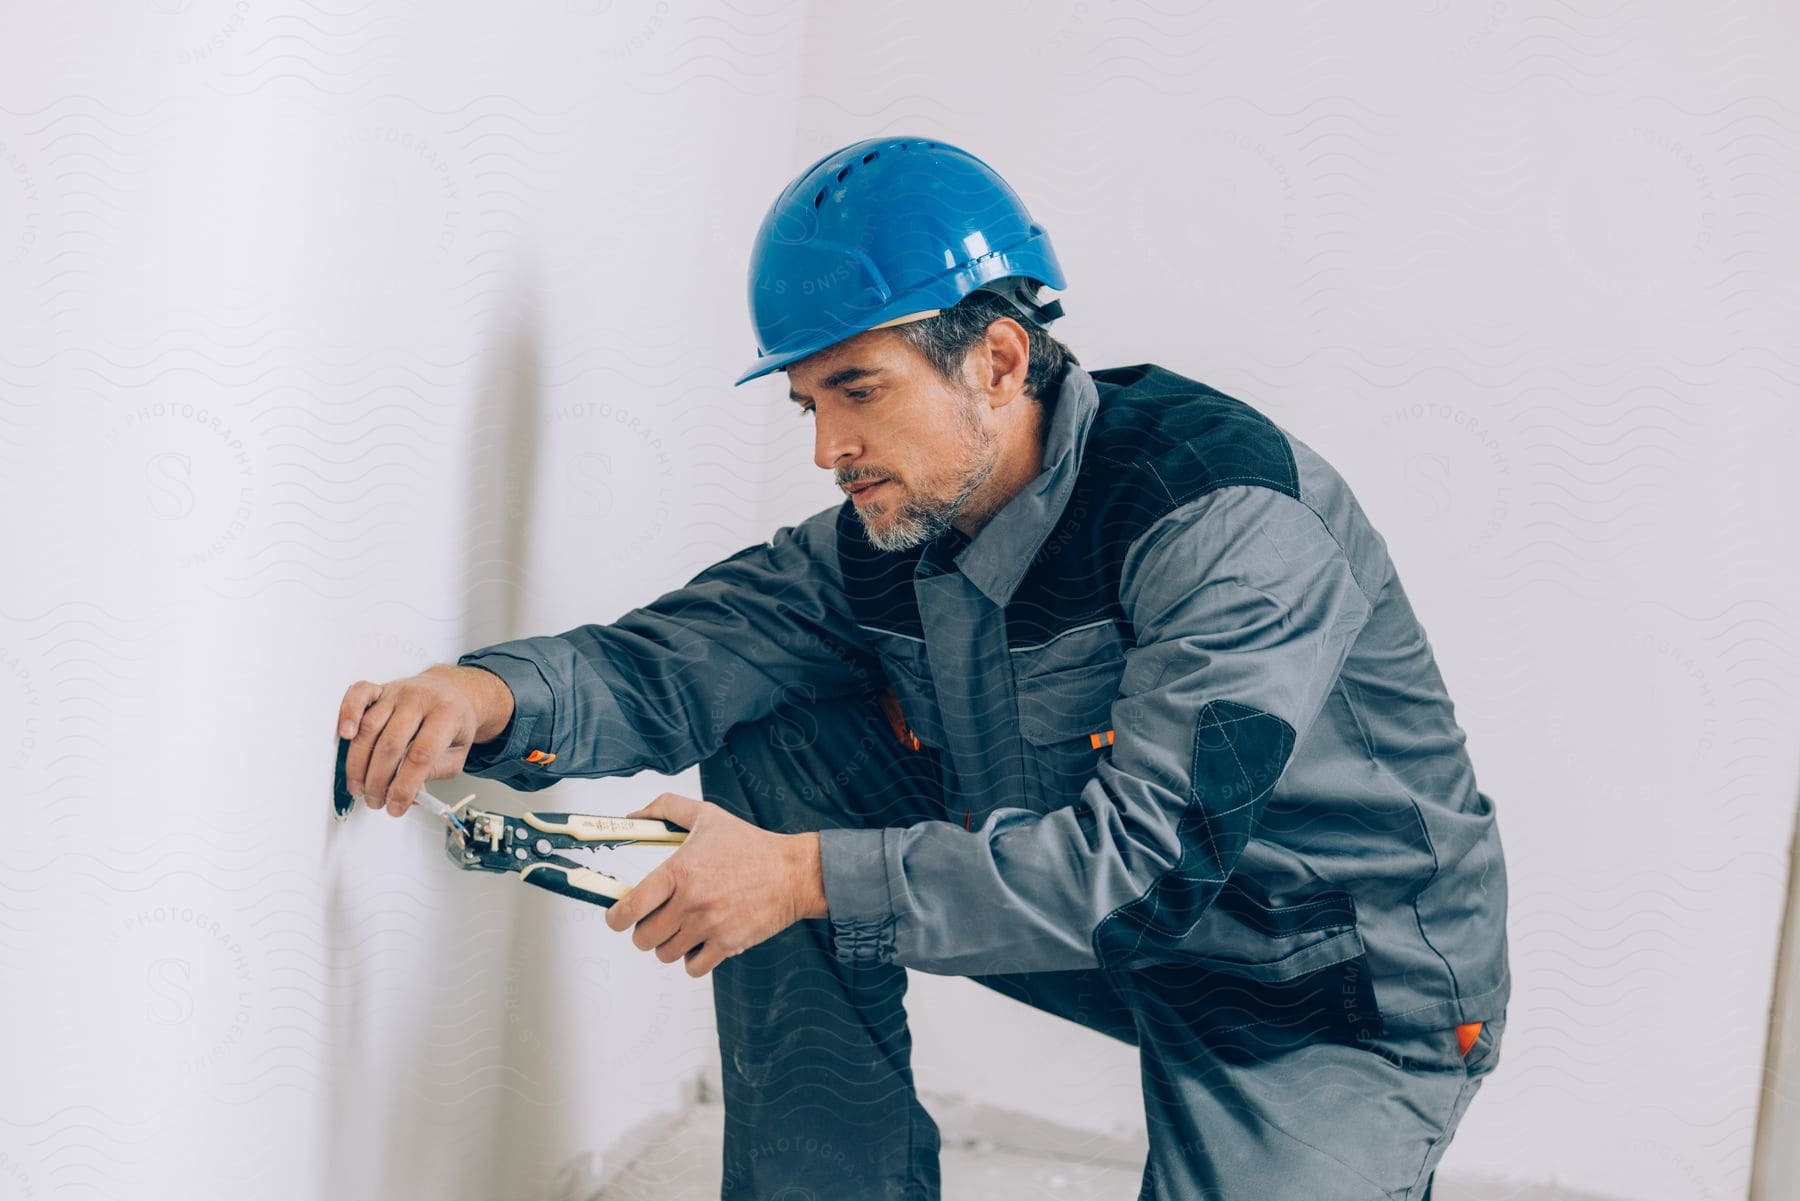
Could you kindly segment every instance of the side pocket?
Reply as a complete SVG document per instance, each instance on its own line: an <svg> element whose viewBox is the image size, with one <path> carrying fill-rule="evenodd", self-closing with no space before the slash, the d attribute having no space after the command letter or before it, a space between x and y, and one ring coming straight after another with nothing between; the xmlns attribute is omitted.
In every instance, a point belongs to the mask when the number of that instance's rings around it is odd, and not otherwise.
<svg viewBox="0 0 1800 1201"><path fill-rule="evenodd" d="M1296 975L1264 980L1259 972L1219 971L1201 963L1158 965L1124 973L1120 984L1137 1016L1140 1027L1158 1030L1159 1036L1234 1063L1249 1063L1318 1042L1357 1043L1380 1035L1380 1018L1374 1006L1366 956L1359 954Z"/></svg>
<svg viewBox="0 0 1800 1201"><path fill-rule="evenodd" d="M1303 899L1280 904L1270 903L1251 882L1235 877L1225 883L1213 901L1179 944L1182 957L1215 972L1267 983L1280 983L1366 955L1357 923L1353 898L1343 890L1322 890Z"/></svg>
<svg viewBox="0 0 1800 1201"><path fill-rule="evenodd" d="M1181 941L1172 962L1149 964L1124 973L1136 1008L1163 1030L1177 1030L1231 1063L1246 1063L1317 1041L1354 1042L1379 1036L1382 1025L1366 953L1349 894L1331 889L1291 903L1273 905L1242 881L1229 881L1196 925Z"/></svg>

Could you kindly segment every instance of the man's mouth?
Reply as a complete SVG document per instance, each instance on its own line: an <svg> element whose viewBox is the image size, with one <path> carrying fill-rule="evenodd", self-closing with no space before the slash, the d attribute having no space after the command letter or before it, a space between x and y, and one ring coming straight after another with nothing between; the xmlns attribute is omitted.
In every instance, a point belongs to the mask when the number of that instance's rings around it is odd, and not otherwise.
<svg viewBox="0 0 1800 1201"><path fill-rule="evenodd" d="M867 481L862 483L845 486L845 491L854 498L862 496L888 482L887 480L878 480L876 481Z"/></svg>

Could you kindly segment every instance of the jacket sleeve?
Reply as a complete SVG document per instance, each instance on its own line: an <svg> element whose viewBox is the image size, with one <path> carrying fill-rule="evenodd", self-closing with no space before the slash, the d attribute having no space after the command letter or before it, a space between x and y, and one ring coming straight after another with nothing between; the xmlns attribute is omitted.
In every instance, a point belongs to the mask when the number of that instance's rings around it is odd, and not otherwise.
<svg viewBox="0 0 1800 1201"><path fill-rule="evenodd" d="M499 736L472 749L463 770L528 792L542 789L565 777L619 776L647 768L671 775L716 752L731 726L768 715L785 699L816 700L873 686L877 673L844 599L836 558L836 508L780 530L769 542L746 549L708 568L684 586L607 624L586 624L557 635L507 641L463 654L456 662L489 670L507 683L514 697L514 716Z"/></svg>
<svg viewBox="0 0 1800 1201"><path fill-rule="evenodd" d="M880 830L828 830L821 834L821 866L837 956L850 962L892 962L947 974L1137 967L1174 958L1228 878L1296 744L1313 724L1372 608L1343 551L1320 517L1303 502L1268 487L1245 485L1218 489L1167 514L1136 539L1125 557L1120 600L1136 636L1111 713L1116 740L1075 804L1044 814L1002 808L974 832L944 821Z"/></svg>

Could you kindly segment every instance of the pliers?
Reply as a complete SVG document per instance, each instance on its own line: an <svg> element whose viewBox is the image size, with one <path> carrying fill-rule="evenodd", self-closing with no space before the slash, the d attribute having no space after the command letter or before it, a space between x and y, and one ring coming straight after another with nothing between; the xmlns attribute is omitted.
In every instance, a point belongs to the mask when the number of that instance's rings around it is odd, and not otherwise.
<svg viewBox="0 0 1800 1201"><path fill-rule="evenodd" d="M555 812L529 812L519 817L464 807L473 794L451 807L422 788L417 792L417 805L446 821L445 853L459 869L489 872L519 872L523 881L565 896L606 907L627 896L632 886L608 874L594 870L556 853L560 850L606 848L637 844L678 845L686 840L688 830L660 819L641 819ZM356 803L345 782L348 741L339 738L333 797L334 809L339 819L346 818Z"/></svg>
<svg viewBox="0 0 1800 1201"><path fill-rule="evenodd" d="M559 854L558 850L644 844L682 844L689 832L667 821L553 812L529 812L517 817L481 810L463 810L460 816L451 808L444 814L447 824L445 850L451 861L464 870L495 872L519 872L523 881L565 896L607 907L626 896L631 886L612 876L583 866Z"/></svg>

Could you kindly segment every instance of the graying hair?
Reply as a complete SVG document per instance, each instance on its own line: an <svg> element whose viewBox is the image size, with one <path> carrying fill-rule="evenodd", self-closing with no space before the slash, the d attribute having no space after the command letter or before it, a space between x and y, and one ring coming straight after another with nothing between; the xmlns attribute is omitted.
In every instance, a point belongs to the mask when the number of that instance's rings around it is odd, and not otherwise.
<svg viewBox="0 0 1800 1201"><path fill-rule="evenodd" d="M1016 304L993 288L1012 290L1028 305L1035 301L1036 285L1018 287L1026 281L1009 279L974 292L936 317L892 327L890 331L917 349L943 378L959 385L968 351L984 338L989 326L998 318L1010 317L1019 323L1028 336L1028 364L1024 390L1042 404L1046 418L1053 409L1066 367L1080 363L1075 354Z"/></svg>

